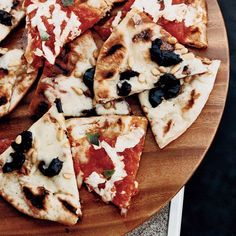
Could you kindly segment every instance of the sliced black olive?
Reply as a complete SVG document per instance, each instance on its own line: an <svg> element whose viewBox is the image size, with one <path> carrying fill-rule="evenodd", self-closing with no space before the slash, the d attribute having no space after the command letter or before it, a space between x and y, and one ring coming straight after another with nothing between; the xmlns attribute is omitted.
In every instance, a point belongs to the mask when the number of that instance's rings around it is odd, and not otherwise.
<svg viewBox="0 0 236 236"><path fill-rule="evenodd" d="M121 85L119 83L117 86L117 94L120 96L128 96L130 93L132 88L131 84L130 84L126 81L122 82Z"/></svg>
<svg viewBox="0 0 236 236"><path fill-rule="evenodd" d="M180 80L176 78L173 74L165 73L167 74L162 75L159 80L155 85L163 90L164 94L164 98L166 99L170 99L178 96L179 93L181 88Z"/></svg>
<svg viewBox="0 0 236 236"><path fill-rule="evenodd" d="M59 113L63 113L62 105L61 100L62 99L56 98L55 102L54 102L56 105L56 107Z"/></svg>
<svg viewBox="0 0 236 236"><path fill-rule="evenodd" d="M89 117L93 116L97 116L97 113L95 108L93 108L89 110L83 110L82 112L84 116L88 116Z"/></svg>
<svg viewBox="0 0 236 236"><path fill-rule="evenodd" d="M162 100L163 102L164 93L162 89L157 87L158 88L154 88L149 91L149 101L153 108L157 107L160 103L161 105Z"/></svg>
<svg viewBox="0 0 236 236"><path fill-rule="evenodd" d="M151 60L157 63L158 65L168 67L168 66L172 66L177 64L181 62L182 60L179 55L171 51L167 50L161 50L162 41L161 39L157 39L152 42L152 46L150 50L151 58Z"/></svg>
<svg viewBox="0 0 236 236"><path fill-rule="evenodd" d="M0 106L5 105L8 101L6 96L2 96L1 98L0 96Z"/></svg>
<svg viewBox="0 0 236 236"><path fill-rule="evenodd" d="M11 172L15 170L20 170L22 167L25 161L25 157L23 153L18 153L14 152L16 153L11 153L10 155L12 158L12 162L9 162L5 163L5 164L2 169L3 173L7 173Z"/></svg>
<svg viewBox="0 0 236 236"><path fill-rule="evenodd" d="M94 83L95 67L88 69L85 73L84 72L83 81L85 84L89 89L92 95L93 96L94 96L94 92L93 87Z"/></svg>
<svg viewBox="0 0 236 236"><path fill-rule="evenodd" d="M11 145L13 149L17 152L19 152L23 153L29 150L32 146L33 137L31 132L29 131L25 131L20 134L21 138L21 142L22 143L18 144L15 142L14 141Z"/></svg>
<svg viewBox="0 0 236 236"><path fill-rule="evenodd" d="M134 77L139 76L139 73L131 70L129 70L122 72L120 75L120 80L130 80L130 78Z"/></svg>
<svg viewBox="0 0 236 236"><path fill-rule="evenodd" d="M0 24L2 24L6 26L12 26L12 20L13 18L11 14L3 10L0 10Z"/></svg>
<svg viewBox="0 0 236 236"><path fill-rule="evenodd" d="M49 165L48 168L45 168L45 162L43 161L40 162L38 167L41 173L44 175L48 177L52 177L58 175L60 172L63 166L63 162L58 159L60 158L54 158Z"/></svg>
<svg viewBox="0 0 236 236"><path fill-rule="evenodd" d="M13 0L12 9L15 9L19 4L19 0Z"/></svg>

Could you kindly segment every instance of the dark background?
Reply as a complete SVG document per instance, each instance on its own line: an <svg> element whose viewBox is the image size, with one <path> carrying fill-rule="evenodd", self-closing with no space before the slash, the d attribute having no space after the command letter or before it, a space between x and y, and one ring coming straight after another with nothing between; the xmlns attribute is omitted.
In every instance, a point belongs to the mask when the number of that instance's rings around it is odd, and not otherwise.
<svg viewBox="0 0 236 236"><path fill-rule="evenodd" d="M183 214L181 236L232 236L236 235L236 64L236 0L218 0L220 6L224 17L227 29L230 47L231 67L229 92L225 110L221 124L215 139L202 164L186 186Z"/></svg>

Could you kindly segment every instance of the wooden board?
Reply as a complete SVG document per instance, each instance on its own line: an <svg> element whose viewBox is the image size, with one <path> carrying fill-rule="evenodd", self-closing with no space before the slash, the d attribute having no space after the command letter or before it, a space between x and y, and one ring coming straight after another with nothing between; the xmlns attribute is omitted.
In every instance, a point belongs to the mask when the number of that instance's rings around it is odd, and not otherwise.
<svg viewBox="0 0 236 236"><path fill-rule="evenodd" d="M122 218L116 208L110 205L103 204L97 197L83 189L81 195L84 215L82 221L73 227L67 227L56 223L32 219L20 213L2 199L0 199L0 235L40 235L44 234L53 235L63 235L69 233L72 235L94 235L113 236L125 234L139 225L166 205L171 199L189 179L201 162L212 141L218 127L223 111L227 93L229 74L229 59L227 38L223 19L218 5L216 0L208 0L209 20L208 32L209 34L209 49L197 52L197 54L216 59L221 59L222 63L219 71L214 89L207 104L199 118L189 130L177 140L161 151L157 146L149 129L138 175L138 180L140 184L140 191L138 195L134 197L131 208L126 218ZM5 138L15 138L18 133L28 128L34 122L29 118L27 108L33 96L32 90L24 99L17 108L11 115L0 120L0 139ZM139 106L132 100L133 105L139 114Z"/></svg>

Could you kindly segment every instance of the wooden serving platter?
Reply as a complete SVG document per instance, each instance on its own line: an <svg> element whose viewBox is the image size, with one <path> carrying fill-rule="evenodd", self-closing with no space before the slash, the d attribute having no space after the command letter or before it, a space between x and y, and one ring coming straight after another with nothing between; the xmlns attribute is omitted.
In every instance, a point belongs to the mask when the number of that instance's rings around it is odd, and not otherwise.
<svg viewBox="0 0 236 236"><path fill-rule="evenodd" d="M213 91L208 102L200 116L191 128L177 140L167 146L164 150L160 150L155 143L153 135L149 128L146 140L144 152L141 161L138 176L138 180L140 184L140 191L138 195L133 198L132 206L126 218L121 217L117 209L113 206L104 204L94 195L82 189L81 194L83 209L83 220L73 227L67 227L56 223L34 219L20 213L1 198L0 199L0 235L63 235L69 233L72 235L96 235L111 236L122 235L130 231L139 225L166 205L189 179L201 162L213 139L219 124L224 108L228 88L229 72L229 58L227 37L224 22L218 4L216 0L208 0L209 23L208 27L209 47L207 50L199 51L195 50L197 54L211 58L220 59L222 62ZM0 119L0 139L7 138L15 138L17 134L28 128L33 123L28 114L28 106L33 97L33 88L19 105L15 111L8 116ZM134 109L134 114L141 114L139 106L135 99L131 98L130 101Z"/></svg>

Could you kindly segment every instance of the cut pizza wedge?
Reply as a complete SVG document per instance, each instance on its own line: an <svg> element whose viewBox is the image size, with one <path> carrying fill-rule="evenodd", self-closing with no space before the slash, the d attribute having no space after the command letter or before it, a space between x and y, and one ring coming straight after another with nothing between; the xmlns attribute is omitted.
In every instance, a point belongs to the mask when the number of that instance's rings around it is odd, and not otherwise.
<svg viewBox="0 0 236 236"><path fill-rule="evenodd" d="M56 98L60 98L63 108L64 116L77 116L112 114L126 115L130 113L129 105L124 100L112 102L105 105L98 104L94 105L93 98L94 94L93 89L93 79L95 70L96 56L98 53L98 48L93 37L91 32L88 31L65 47L59 57L58 56L55 66L45 67L43 75L39 83L33 100L30 106L31 114L36 116L40 116L47 111Z"/></svg>
<svg viewBox="0 0 236 236"><path fill-rule="evenodd" d="M206 103L213 88L218 69L220 65L220 61L216 60L212 61L206 60L208 71L198 75L190 76L182 79L178 79L172 74L164 74L160 80L157 86L149 91L145 91L138 96L144 112L148 118L157 143L161 149L163 148L168 144L179 137L181 135L189 128L198 117Z"/></svg>
<svg viewBox="0 0 236 236"><path fill-rule="evenodd" d="M0 157L0 193L2 197L14 206L18 210L32 217L54 221L70 225L76 223L81 214L81 210L78 191L73 166L73 162L71 154L70 145L65 132L65 121L61 109L60 102L57 100L57 105L52 107L43 117L30 127L30 129L21 133L11 145Z"/></svg>
<svg viewBox="0 0 236 236"><path fill-rule="evenodd" d="M174 73L177 78L182 78L191 75L203 73L207 71L206 65L198 58L186 48L182 45L178 43L176 39L168 33L161 27L157 25L145 14L133 8L127 15L104 44L100 52L97 62L94 85L95 99L99 102L105 102L137 93L153 88L163 73Z"/></svg>
<svg viewBox="0 0 236 236"><path fill-rule="evenodd" d="M24 52L22 49L13 49L9 50L5 48L1 48L0 51L0 117L5 115L12 111L26 93L31 86L35 80L37 76L37 71L31 69L23 56Z"/></svg>
<svg viewBox="0 0 236 236"><path fill-rule="evenodd" d="M77 181L79 189L84 181L90 191L95 191L102 199L106 203L111 202L121 209L121 214L125 215L130 206L132 196L136 194L138 189L138 185L136 178L140 159L144 145L147 123L146 118L133 116L100 116L102 117L80 118L67 120L66 123L70 142L72 146L72 152L75 170L77 177Z"/></svg>
<svg viewBox="0 0 236 236"><path fill-rule="evenodd" d="M143 0L128 0L123 6L114 11L105 21L103 20L99 24L95 26L95 29L104 40L108 38L112 32L116 27L120 21L124 18L128 11L135 8L148 14L154 22L160 25L167 31L177 38L179 42L187 45L199 48L204 48L208 46L207 39L207 17L206 0L191 0L193 1L185 0L165 0L161 1L155 0L151 0L147 1Z"/></svg>
<svg viewBox="0 0 236 236"><path fill-rule="evenodd" d="M23 5L23 0L16 0L18 1L12 0L1 0L0 3L0 42L4 39L5 39L8 34L17 26L24 17L25 15L25 11L22 5Z"/></svg>
<svg viewBox="0 0 236 236"><path fill-rule="evenodd" d="M94 1L90 0L84 1L77 0L73 1L67 0L49 0L45 2L44 0L25 0L24 5L26 7L27 17L26 19L28 32L28 43L25 56L28 62L37 68L41 66L44 58L46 59L46 63L54 64L56 58L65 44L71 41L90 28L102 18L103 18L117 0L112 1L106 0L102 0Z"/></svg>

